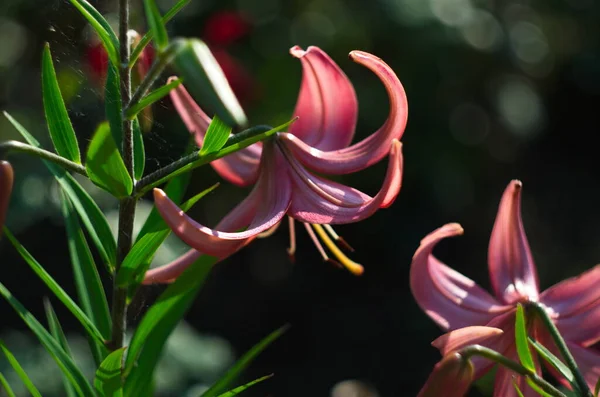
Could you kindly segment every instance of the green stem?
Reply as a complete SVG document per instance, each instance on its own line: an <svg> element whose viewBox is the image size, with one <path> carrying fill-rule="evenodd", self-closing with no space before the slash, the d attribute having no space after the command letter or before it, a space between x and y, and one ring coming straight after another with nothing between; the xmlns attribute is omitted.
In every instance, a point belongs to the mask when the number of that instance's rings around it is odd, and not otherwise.
<svg viewBox="0 0 600 397"><path fill-rule="evenodd" d="M593 397L592 393L576 363L574 358L568 348L565 341L543 305L536 302L533 302L527 305L534 309L543 322L553 339L566 364L574 375L575 381L580 390L584 395L586 397Z"/></svg>
<svg viewBox="0 0 600 397"><path fill-rule="evenodd" d="M568 397L541 377L535 372L528 369L516 362L489 348L479 345L470 345L459 350L458 353L466 359L468 359L473 356L479 356L495 362L505 367L518 374L526 377L551 396L556 397Z"/></svg>
<svg viewBox="0 0 600 397"><path fill-rule="evenodd" d="M87 172L85 167L80 164L73 162L54 153L17 141L8 141L0 143L0 155L3 156L6 152L15 151L35 156L52 162L67 170L78 173L87 177Z"/></svg>
<svg viewBox="0 0 600 397"><path fill-rule="evenodd" d="M117 260L115 272L113 279L113 294L111 315L112 319L112 337L108 347L113 351L124 346L127 314L127 289L118 287L116 283L116 275L119 270L124 259L132 248L133 229L136 201L134 197L126 197L119 202L119 222L117 242ZM131 70L129 66L130 44L128 35L129 23L129 0L119 0L119 21L120 65L119 69L121 101L127 107L131 100ZM133 122L122 115L123 131L123 159L127 170L132 178L134 174L133 133Z"/></svg>
<svg viewBox="0 0 600 397"><path fill-rule="evenodd" d="M134 196L139 197L147 192L154 187L165 181L165 178L178 170L195 162L201 159L198 151L194 151L194 152L148 175L140 180L136 185L134 191ZM263 133L272 129L270 126L260 125L248 129L234 135L230 136L224 147L227 147L238 143L252 137ZM207 163L216 159L214 154L205 155L206 163Z"/></svg>

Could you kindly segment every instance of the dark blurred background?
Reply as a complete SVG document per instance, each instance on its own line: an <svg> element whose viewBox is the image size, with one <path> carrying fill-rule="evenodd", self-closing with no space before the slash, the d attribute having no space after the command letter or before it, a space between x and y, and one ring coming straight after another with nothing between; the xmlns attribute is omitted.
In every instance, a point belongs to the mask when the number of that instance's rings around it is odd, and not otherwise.
<svg viewBox="0 0 600 397"><path fill-rule="evenodd" d="M413 396L417 392L440 355L429 343L442 333L418 307L410 294L408 279L411 257L423 236L447 222L461 222L466 235L441 244L436 254L450 265L489 289L486 260L488 240L502 191L513 177L524 181L523 216L543 288L595 265L600 260L600 169L597 136L600 130L600 3L593 0L321 0L299 1L267 0L195 0L167 26L172 36L203 37L217 54L253 124L277 124L290 119L301 78L300 62L288 55L289 47L315 45L327 51L353 81L361 105L356 139L362 139L379 127L388 113L387 97L376 76L347 59L348 52L357 48L378 55L393 67L407 90L410 112L404 140L405 168L403 189L395 204L363 222L335 229L357 250L351 257L365 265L366 273L360 278L324 263L301 227L295 264L287 259L288 234L284 227L272 237L257 242L216 267L182 326L171 340L157 380L160 396L192 396L211 383L233 360L274 329L289 322L292 329L255 361L240 382L274 372L276 377L246 392L247 396ZM50 42L62 90L83 149L103 115L101 80L96 39L78 12L65 0L3 0L0 5L0 108L8 111L50 147L41 104L40 57L44 42ZM57 204L55 184L39 160L21 155L10 156L17 177L8 224L34 256L74 295L64 230ZM57 369L5 302L0 302L0 333L46 395L62 395ZM148 171L179 157L189 137L168 98L153 108L153 125L145 136ZM43 318L42 297L50 294L5 240L1 243L2 281L39 319ZM248 192L225 183L195 208L194 217L212 226ZM339 180L372 194L378 190L386 167L384 163ZM56 303L57 310L81 363L90 370L91 363L76 321ZM210 167L196 171L187 194L193 194L219 180ZM130 312L133 325L163 287L147 287ZM116 202L92 187L90 191L114 222ZM133 0L132 28L145 32L141 1ZM92 1L113 23L116 19L116 1ZM0 119L0 140L20 138L4 118ZM165 261L183 248L176 240L160 260ZM20 383L1 360L0 367L15 387ZM164 13L175 1L165 0L157 2Z"/></svg>

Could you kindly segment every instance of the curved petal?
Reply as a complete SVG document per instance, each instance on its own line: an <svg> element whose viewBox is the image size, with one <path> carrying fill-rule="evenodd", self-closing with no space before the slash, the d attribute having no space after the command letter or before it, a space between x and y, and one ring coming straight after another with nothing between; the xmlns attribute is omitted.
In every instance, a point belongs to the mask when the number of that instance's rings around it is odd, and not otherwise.
<svg viewBox="0 0 600 397"><path fill-rule="evenodd" d="M2 234L2 228L4 225L12 191L13 184L14 178L14 174L13 169L10 163L6 161L0 161L0 234Z"/></svg>
<svg viewBox="0 0 600 397"><path fill-rule="evenodd" d="M600 265L598 265L576 277L565 280L549 288L540 295L540 302L549 308L557 326L566 339L588 346L600 341L600 291L597 287L600 282Z"/></svg>
<svg viewBox="0 0 600 397"><path fill-rule="evenodd" d="M424 238L413 257L410 272L410 285L412 293L420 307L440 326L446 330L453 330L472 325L485 325L500 314L509 311L511 306L504 306L480 287L472 280L455 271L442 263L433 256L432 251L436 244L442 239L463 234L463 229L458 223L444 225Z"/></svg>
<svg viewBox="0 0 600 397"><path fill-rule="evenodd" d="M436 364L433 370L417 397L437 397L441 396L450 397L461 397L465 396L469 389L473 379L473 367L469 360L464 358L459 353L453 353L444 357L440 362Z"/></svg>
<svg viewBox="0 0 600 397"><path fill-rule="evenodd" d="M289 214L302 222L322 224L336 224L357 222L370 216L380 208L385 208L392 204L400 191L402 176L402 160L401 145L399 141L394 140L390 152L388 169L381 189L377 195L373 198L357 190L335 182L326 180L310 173L290 155L286 156L291 167L290 174L293 186L293 196Z"/></svg>
<svg viewBox="0 0 600 397"><path fill-rule="evenodd" d="M216 160L211 163L213 167L222 177L230 182L239 186L246 186L255 182L258 176L258 169L262 147L262 143L257 143L246 148L231 154L223 158ZM194 135L198 146L202 147L205 135L211 120L201 108L196 103L183 85L179 85L169 93L176 109L190 133ZM176 78L170 77L169 82Z"/></svg>
<svg viewBox="0 0 600 397"><path fill-rule="evenodd" d="M231 254L241 247L247 240L272 227L282 219L290 205L291 189L287 172L287 168L274 150L273 143L269 143L263 152L261 172L259 180L251 194L253 200L244 200L237 210L248 217L253 214L252 220L249 224L248 229L242 232L218 231L202 225L194 221L182 211L159 189L155 189L155 203L156 207L167 224L177 236L193 248L204 253L222 258Z"/></svg>
<svg viewBox="0 0 600 397"><path fill-rule="evenodd" d="M513 179L506 189L502 197L490 240L488 252L488 260L490 279L497 297L501 299L506 303L513 303L523 298L537 300L539 291L537 273L523 226L521 216L521 193L522 185L520 181Z"/></svg>
<svg viewBox="0 0 600 397"><path fill-rule="evenodd" d="M361 51L351 51L350 58L354 61L372 70L382 81L388 94L390 102L390 112L388 118L379 130L354 145L339 150L327 151L320 150L305 143L300 138L288 133L279 133L280 137L304 165L319 172L331 174L344 174L354 172L368 167L384 158L388 153L390 142L394 139L400 139L403 135L407 120L408 109L405 91L397 77L390 67L378 57Z"/></svg>
<svg viewBox="0 0 600 397"><path fill-rule="evenodd" d="M294 116L299 116L298 120L290 126L289 132L309 145L325 151L340 149L347 147L352 141L356 125L358 110L358 103L354 89L348 78L335 62L320 48L311 46L305 52L299 46L295 46L289 50L292 55L300 59L303 69L303 75L299 95L294 112Z"/></svg>
<svg viewBox="0 0 600 397"><path fill-rule="evenodd" d="M191 249L184 254L167 264L148 270L145 274L142 284L146 285L160 283L171 283L203 254L195 249Z"/></svg>

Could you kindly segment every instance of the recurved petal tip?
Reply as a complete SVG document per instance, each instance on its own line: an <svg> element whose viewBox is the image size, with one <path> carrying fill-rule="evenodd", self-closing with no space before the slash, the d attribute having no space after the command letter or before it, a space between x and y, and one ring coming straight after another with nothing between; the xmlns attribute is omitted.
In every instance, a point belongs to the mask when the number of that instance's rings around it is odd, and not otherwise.
<svg viewBox="0 0 600 397"><path fill-rule="evenodd" d="M14 172L12 167L10 163L6 161L0 161L0 235L2 232L2 228L6 219L6 215L10 200L10 196L11 196L14 178Z"/></svg>
<svg viewBox="0 0 600 397"><path fill-rule="evenodd" d="M476 344L486 345L491 341L495 340L504 333L502 329L484 326L469 326L449 332L435 339L431 344L438 349L444 355L458 350L466 346Z"/></svg>
<svg viewBox="0 0 600 397"><path fill-rule="evenodd" d="M296 45L292 47L291 47L289 51L291 55L297 58L300 58L306 54L306 51L301 48L300 46Z"/></svg>

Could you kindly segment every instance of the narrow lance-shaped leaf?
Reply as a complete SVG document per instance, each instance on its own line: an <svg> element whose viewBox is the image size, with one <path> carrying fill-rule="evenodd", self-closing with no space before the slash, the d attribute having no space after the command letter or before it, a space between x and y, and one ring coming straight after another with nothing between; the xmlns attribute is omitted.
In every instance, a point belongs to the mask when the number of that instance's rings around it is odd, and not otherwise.
<svg viewBox="0 0 600 397"><path fill-rule="evenodd" d="M119 44L117 37L107 20L86 0L69 0L75 6L91 25L100 38L112 64L118 67L119 65L119 55L117 51Z"/></svg>
<svg viewBox="0 0 600 397"><path fill-rule="evenodd" d="M143 37L140 41L138 45L134 49L130 57L130 62L129 66L132 68L139 57L142 53L144 49L150 42L154 36L154 32L150 29ZM162 23L165 24L171 20L175 15L187 5L189 4L191 0L179 0L161 19Z"/></svg>
<svg viewBox="0 0 600 397"><path fill-rule="evenodd" d="M122 119L122 105L120 87L120 80L117 67L110 64L107 69L107 73L105 85L105 93L104 97L105 105L105 114L110 127L110 131L116 146L122 155L123 128Z"/></svg>
<svg viewBox="0 0 600 397"><path fill-rule="evenodd" d="M13 295L1 282L0 284L0 295L3 296L38 339L58 365L62 372L66 375L73 386L78 396L85 397L93 396L94 392L86 378L72 359L61 347L60 345L51 335L39 322Z"/></svg>
<svg viewBox="0 0 600 397"><path fill-rule="evenodd" d="M14 247L30 267L55 295L75 317L82 325L88 334L90 336L96 339L100 342L104 341L103 336L91 321L85 314L60 286L49 274L18 241L6 227L4 227L4 233Z"/></svg>
<svg viewBox="0 0 600 397"><path fill-rule="evenodd" d="M143 237L136 242L124 260L117 275L116 283L120 287L124 287L131 283L133 279L141 278L148 268L153 256L161 245L171 232L171 229L162 221L153 230L149 230ZM186 212L202 198L207 194L213 191L219 184L216 184L211 187L201 192L184 203L181 207L182 211Z"/></svg>
<svg viewBox="0 0 600 397"><path fill-rule="evenodd" d="M139 122L136 117L133 121L133 138L134 160L134 177L137 181L143 177L145 166L145 151L142 130L141 130Z"/></svg>
<svg viewBox="0 0 600 397"><path fill-rule="evenodd" d="M553 354L544 346L538 342L530 338L529 337L529 342L535 349L539 355L548 363L553 367L576 389L577 389L577 384L575 383L574 376L570 369L557 357Z"/></svg>
<svg viewBox="0 0 600 397"><path fill-rule="evenodd" d="M50 51L49 45L46 44L43 52L42 71L42 81L43 101L45 114L52 141L56 150L59 155L79 164L81 160L76 135L71 123L58 83Z"/></svg>
<svg viewBox="0 0 600 397"><path fill-rule="evenodd" d="M111 273L116 261L116 242L106 219L104 215L90 196L72 176L63 169L48 161L42 160L43 162L56 179L73 204L95 244L110 273ZM21 134L29 144L36 147L40 147L39 142L19 123L6 112L3 112L5 116Z"/></svg>
<svg viewBox="0 0 600 397"><path fill-rule="evenodd" d="M72 354L69 347L66 337L54 310L50 302L47 298L44 298L44 306L51 334L69 356L72 357ZM76 393L68 378L63 374L63 383L65 388L65 392L67 397L76 397Z"/></svg>
<svg viewBox="0 0 600 397"><path fill-rule="evenodd" d="M123 356L126 349L125 347L113 351L101 364L96 372L96 375L94 381L94 386L101 397L123 397L122 382L122 366Z"/></svg>
<svg viewBox="0 0 600 397"><path fill-rule="evenodd" d="M235 388L218 396L219 397L231 397L235 396L249 388L255 385L272 377L274 375L272 374L265 376L252 381L244 385Z"/></svg>
<svg viewBox="0 0 600 397"><path fill-rule="evenodd" d="M217 260L213 257L207 256L202 256L191 265L179 278L164 291L146 313L135 332L130 343L125 365L126 382L125 387L125 396L130 397L144 396L144 392L151 381L154 370L162 352L166 341L186 312L203 284L212 267Z"/></svg>
<svg viewBox="0 0 600 397"><path fill-rule="evenodd" d="M6 346L3 341L0 340L0 348L7 359L9 363L15 372L19 377L29 392L33 397L41 397L39 390L35 386L29 377L16 358L10 351Z"/></svg>
<svg viewBox="0 0 600 397"><path fill-rule="evenodd" d="M206 44L198 39L179 39L179 49L174 60L174 64L179 74L186 82L186 87L203 108L211 109L227 124L233 126L246 126L247 118L243 110L231 88L221 68Z"/></svg>
<svg viewBox="0 0 600 397"><path fill-rule="evenodd" d="M217 152L226 144L228 139L231 134L232 129L222 121L217 117L219 116L214 116L207 130L199 155L202 156Z"/></svg>
<svg viewBox="0 0 600 397"><path fill-rule="evenodd" d="M0 386L2 387L0 390L4 390L6 392L7 396L8 397L16 397L15 393L14 392L3 374L0 371Z"/></svg>
<svg viewBox="0 0 600 397"><path fill-rule="evenodd" d="M111 133L108 123L101 123L95 132L87 152L86 164L86 168L89 178L98 186L119 198L125 197L132 193L133 183Z"/></svg>
<svg viewBox="0 0 600 397"><path fill-rule="evenodd" d="M62 199L62 209L65 222L73 274L79 302L83 310L107 341L111 335L111 319L106 296L97 268L74 209L70 201L63 192ZM94 338L89 338L92 352L98 366L104 358L106 350L104 344L100 343Z"/></svg>
<svg viewBox="0 0 600 397"><path fill-rule="evenodd" d="M168 44L168 37L166 29L164 25L159 11L154 0L144 0L144 5L147 19L150 29L153 33L159 51L165 48Z"/></svg>
<svg viewBox="0 0 600 397"><path fill-rule="evenodd" d="M286 325L271 333L254 346L239 359L212 387L202 394L202 397L216 397L230 386L246 367L261 353L272 343L279 338L282 334L286 332L289 327L290 326Z"/></svg>
<svg viewBox="0 0 600 397"><path fill-rule="evenodd" d="M515 339L517 351L520 360L523 366L531 371L535 371L535 364L531 352L529 348L527 332L526 322L524 314L523 306L519 304L517 308L516 314L515 327Z"/></svg>
<svg viewBox="0 0 600 397"><path fill-rule="evenodd" d="M524 397L524 396L517 383L513 379L513 387L514 387L516 392L518 396L519 397Z"/></svg>
<svg viewBox="0 0 600 397"><path fill-rule="evenodd" d="M126 116L131 120L135 118L142 110L168 95L171 90L175 88L181 84L181 80L179 79L171 82L151 92L143 98L137 103L128 108Z"/></svg>

